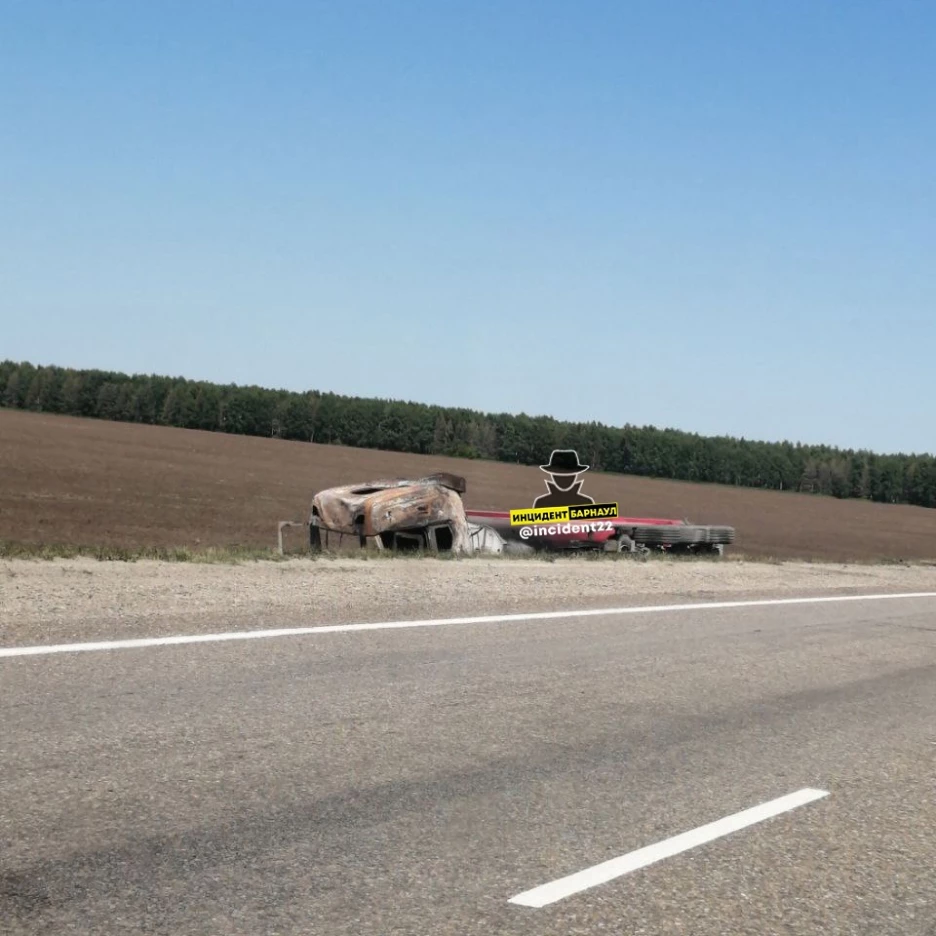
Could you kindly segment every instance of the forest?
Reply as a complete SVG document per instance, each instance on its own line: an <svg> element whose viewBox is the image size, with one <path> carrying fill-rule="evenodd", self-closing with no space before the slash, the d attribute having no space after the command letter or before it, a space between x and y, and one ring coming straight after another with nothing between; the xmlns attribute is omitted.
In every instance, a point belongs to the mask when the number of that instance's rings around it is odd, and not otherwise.
<svg viewBox="0 0 936 936"><path fill-rule="evenodd" d="M300 392L230 384L224 385L173 377L57 367L5 360L0 365L0 406L48 413L404 452L483 459L533 465L544 462L553 448L575 448L584 462L599 471L796 492L936 507L936 458L931 454L883 454L788 442L766 442L741 438L703 436L669 428L562 421L546 416L501 413L492 414L407 401L361 398L314 390Z"/></svg>

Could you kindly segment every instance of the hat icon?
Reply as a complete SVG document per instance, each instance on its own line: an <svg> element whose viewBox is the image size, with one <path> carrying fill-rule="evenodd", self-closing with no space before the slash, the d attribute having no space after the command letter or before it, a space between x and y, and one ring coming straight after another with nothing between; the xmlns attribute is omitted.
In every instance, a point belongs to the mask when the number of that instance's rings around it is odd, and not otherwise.
<svg viewBox="0 0 936 936"><path fill-rule="evenodd" d="M567 475L576 474L588 470L590 466L579 463L578 453L574 449L552 450L549 464L538 466L544 471L554 475Z"/></svg>

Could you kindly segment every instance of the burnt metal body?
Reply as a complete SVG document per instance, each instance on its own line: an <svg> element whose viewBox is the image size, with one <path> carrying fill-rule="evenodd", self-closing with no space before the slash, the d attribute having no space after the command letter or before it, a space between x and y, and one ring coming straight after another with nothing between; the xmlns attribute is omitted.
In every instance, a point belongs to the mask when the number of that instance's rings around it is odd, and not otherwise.
<svg viewBox="0 0 936 936"><path fill-rule="evenodd" d="M438 473L420 478L384 479L331 488L317 493L313 499L310 520L310 543L314 549L324 543L330 544L332 534L337 535L339 545L344 536L357 537L362 547L371 542L378 548L409 549L471 553L473 546L461 496L466 488L465 479L452 474Z"/></svg>

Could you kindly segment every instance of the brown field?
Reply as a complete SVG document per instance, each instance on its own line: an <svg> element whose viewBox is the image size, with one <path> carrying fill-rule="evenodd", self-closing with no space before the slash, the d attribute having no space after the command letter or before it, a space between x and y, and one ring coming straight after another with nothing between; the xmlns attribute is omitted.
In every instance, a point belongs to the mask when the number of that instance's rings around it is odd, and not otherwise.
<svg viewBox="0 0 936 936"><path fill-rule="evenodd" d="M0 409L0 540L31 544L104 545L124 548L190 546L274 546L277 520L305 520L313 492L323 487L389 475L453 471L467 477L466 506L476 509L509 509L528 505L543 488L543 475L536 467L403 454L83 419ZM595 473L587 476L584 490L600 501L617 501L623 514L687 518L694 522L728 524L737 529L736 551L748 556L837 560L936 559L936 510L803 495Z"/></svg>

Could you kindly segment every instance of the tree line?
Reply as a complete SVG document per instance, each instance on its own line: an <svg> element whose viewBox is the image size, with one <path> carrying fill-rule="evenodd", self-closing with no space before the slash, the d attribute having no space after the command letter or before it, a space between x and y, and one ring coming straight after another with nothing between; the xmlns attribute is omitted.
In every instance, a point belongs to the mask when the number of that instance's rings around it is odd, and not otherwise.
<svg viewBox="0 0 936 936"><path fill-rule="evenodd" d="M175 377L65 368L5 360L0 365L0 406L49 413L405 452L494 460L529 465L541 464L554 448L574 448L594 470L661 478L813 493L838 497L936 507L936 457L929 454L883 454L787 442L762 442L723 436L708 437L667 428L630 425L615 427L594 422L566 422L543 416L492 414L405 401L352 397L317 391L298 392L232 384L224 385Z"/></svg>

